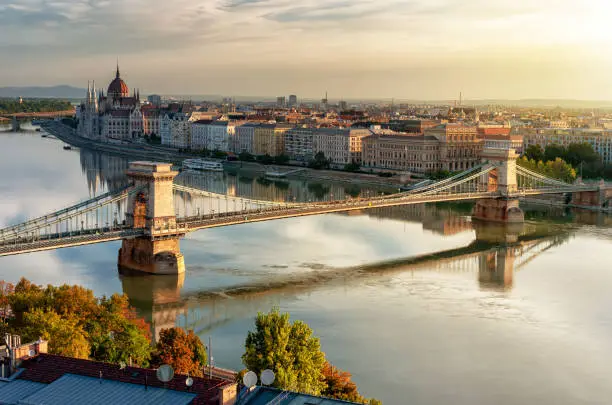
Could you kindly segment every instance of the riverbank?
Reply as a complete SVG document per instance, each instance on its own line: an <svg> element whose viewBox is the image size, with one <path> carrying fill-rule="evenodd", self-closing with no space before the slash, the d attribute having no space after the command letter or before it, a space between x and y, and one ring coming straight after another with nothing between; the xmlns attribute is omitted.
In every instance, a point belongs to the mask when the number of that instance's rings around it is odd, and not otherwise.
<svg viewBox="0 0 612 405"><path fill-rule="evenodd" d="M154 160L177 164L188 158L201 158L201 155L186 153L180 153L174 149L165 147L146 144L110 144L84 138L77 135L74 129L56 121L40 124L44 130L62 141L73 146L92 149L98 151L125 157L148 160ZM372 174L356 173L328 170L316 170L307 168L287 175L288 179L296 179L330 181L366 185L396 189L405 184L399 176L389 177L382 177ZM270 168L262 163L234 161L236 162L224 162L226 167L239 172L247 172L264 175ZM281 166L289 172L297 166Z"/></svg>

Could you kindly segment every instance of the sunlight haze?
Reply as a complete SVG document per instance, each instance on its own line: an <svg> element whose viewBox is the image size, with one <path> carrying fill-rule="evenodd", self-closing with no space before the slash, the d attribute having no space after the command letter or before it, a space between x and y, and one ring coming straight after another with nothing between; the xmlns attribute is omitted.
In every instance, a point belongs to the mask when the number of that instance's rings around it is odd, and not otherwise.
<svg viewBox="0 0 612 405"><path fill-rule="evenodd" d="M320 98L328 90L330 98L454 99L461 90L466 98L477 99L563 98L572 99L610 99L612 60L612 29L609 22L612 4L605 0L494 0L379 0L305 0L300 2L283 0L118 0L86 1L2 0L0 4L0 44L4 60L0 67L0 86L19 86L67 84L84 88L90 79L104 86L112 79L117 57L124 77L130 88L139 87L143 93L269 96L292 93L303 97Z"/></svg>

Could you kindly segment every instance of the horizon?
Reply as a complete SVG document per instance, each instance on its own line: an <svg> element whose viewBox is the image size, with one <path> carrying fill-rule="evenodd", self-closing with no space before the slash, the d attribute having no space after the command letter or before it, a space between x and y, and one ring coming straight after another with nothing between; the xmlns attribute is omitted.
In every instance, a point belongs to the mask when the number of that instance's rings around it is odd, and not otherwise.
<svg viewBox="0 0 612 405"><path fill-rule="evenodd" d="M612 57L601 51L612 46L612 32L607 21L612 5L604 0L595 0L585 3L575 0L544 0L535 4L528 0L471 1L467 3L456 0L390 0L374 3L364 0L308 0L298 5L287 0L179 0L171 2L132 0L112 0L96 3L83 1L66 3L37 0L12 0L0 6L0 20L6 33L0 40L0 48L9 56L0 67L0 86L52 85L60 82L82 88L92 79L105 88L112 79L117 58L124 78L130 88L140 88L143 94L295 94L300 98L321 99L326 91L335 99L381 99L454 100L461 91L469 99L553 99L610 100Z"/></svg>

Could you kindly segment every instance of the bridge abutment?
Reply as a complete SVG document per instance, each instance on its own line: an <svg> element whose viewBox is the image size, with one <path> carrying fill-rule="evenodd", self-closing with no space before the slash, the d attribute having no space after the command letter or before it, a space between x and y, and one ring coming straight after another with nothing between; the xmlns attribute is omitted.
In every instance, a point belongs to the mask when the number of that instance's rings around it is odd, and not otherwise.
<svg viewBox="0 0 612 405"><path fill-rule="evenodd" d="M118 255L118 267L120 272L134 271L152 274L184 274L184 258L180 251L179 239L185 234L177 226L174 208L173 181L178 172L171 170L171 164L165 163L141 162L131 162L127 172L137 190L128 201L126 217L126 224L136 229L144 229L145 236L131 239L124 239Z"/></svg>
<svg viewBox="0 0 612 405"><path fill-rule="evenodd" d="M524 223L524 212L520 209L518 199L501 199L482 199L477 201L474 207L474 211L472 217L475 219L486 221L513 223Z"/></svg>

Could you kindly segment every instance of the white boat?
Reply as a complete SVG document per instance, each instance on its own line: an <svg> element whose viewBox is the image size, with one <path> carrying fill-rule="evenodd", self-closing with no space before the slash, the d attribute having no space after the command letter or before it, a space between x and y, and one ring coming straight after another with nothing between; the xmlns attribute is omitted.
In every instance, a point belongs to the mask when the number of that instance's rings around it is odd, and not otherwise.
<svg viewBox="0 0 612 405"><path fill-rule="evenodd" d="M183 168L195 170L216 171L223 171L223 166L220 162L212 161L201 159L185 159L182 163Z"/></svg>

